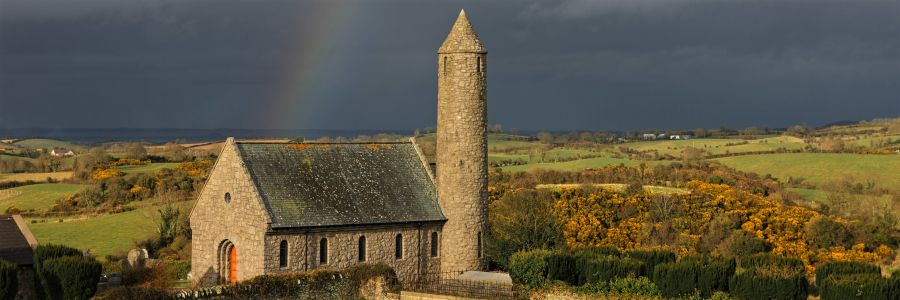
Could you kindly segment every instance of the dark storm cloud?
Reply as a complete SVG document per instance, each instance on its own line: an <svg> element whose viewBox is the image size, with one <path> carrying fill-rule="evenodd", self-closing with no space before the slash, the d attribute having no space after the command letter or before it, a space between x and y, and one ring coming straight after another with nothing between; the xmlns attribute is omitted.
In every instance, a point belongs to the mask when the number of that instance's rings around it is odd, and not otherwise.
<svg viewBox="0 0 900 300"><path fill-rule="evenodd" d="M488 1L468 2L390 1L345 2L204 0L184 1L128 1L0 0L0 127L232 127L255 128L271 126L272 113L285 104L277 102L294 69L309 70L314 92L296 95L305 103L302 120L277 123L281 127L345 129L407 129L434 125L436 95L435 52L461 7L465 9L489 51L489 120L520 129L605 129L782 126L798 123L821 124L837 120L900 116L900 3L896 1L765 0L751 1L673 0L623 1ZM317 31L329 33L322 45L314 45ZM315 59L295 64L295 58L307 55Z"/></svg>

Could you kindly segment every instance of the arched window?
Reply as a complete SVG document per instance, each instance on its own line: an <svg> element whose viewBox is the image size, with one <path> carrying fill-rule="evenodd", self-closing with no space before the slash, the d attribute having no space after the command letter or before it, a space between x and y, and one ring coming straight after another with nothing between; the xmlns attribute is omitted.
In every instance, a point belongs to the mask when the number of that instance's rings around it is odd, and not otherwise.
<svg viewBox="0 0 900 300"><path fill-rule="evenodd" d="M432 232L431 235L431 241L430 245L431 251L430 256L433 257L437 257L438 255L438 233L436 232Z"/></svg>
<svg viewBox="0 0 900 300"><path fill-rule="evenodd" d="M328 262L328 243L327 238L323 238L320 240L319 251L319 263L322 264L327 264Z"/></svg>
<svg viewBox="0 0 900 300"><path fill-rule="evenodd" d="M366 260L366 238L365 236L361 236L359 237L358 246L358 258L359 262L365 262Z"/></svg>
<svg viewBox="0 0 900 300"><path fill-rule="evenodd" d="M231 197L230 193L226 192L224 195L224 200L226 203L230 203L231 199Z"/></svg>
<svg viewBox="0 0 900 300"><path fill-rule="evenodd" d="M480 57L476 57L476 72L480 73L481 71L481 57L479 56Z"/></svg>
<svg viewBox="0 0 900 300"><path fill-rule="evenodd" d="M283 268L288 266L288 243L285 239L280 242L279 251L279 267Z"/></svg>
<svg viewBox="0 0 900 300"><path fill-rule="evenodd" d="M403 241L402 234L397 234L395 238L395 258L398 259L402 259L403 257Z"/></svg>
<svg viewBox="0 0 900 300"><path fill-rule="evenodd" d="M480 259L482 256L482 233L479 231L477 234L477 247L476 252L477 250L477 255Z"/></svg>

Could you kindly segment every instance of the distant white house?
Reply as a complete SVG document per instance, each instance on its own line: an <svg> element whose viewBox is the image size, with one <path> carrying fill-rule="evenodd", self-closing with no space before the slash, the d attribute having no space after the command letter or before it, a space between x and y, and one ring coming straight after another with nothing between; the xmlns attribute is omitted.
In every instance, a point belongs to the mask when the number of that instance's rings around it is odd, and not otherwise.
<svg viewBox="0 0 900 300"><path fill-rule="evenodd" d="M690 139L690 135L671 135L669 138L669 139L674 140L685 140Z"/></svg>
<svg viewBox="0 0 900 300"><path fill-rule="evenodd" d="M72 150L61 148L56 148L52 150L51 150L50 154L54 156L74 156L75 154Z"/></svg>
<svg viewBox="0 0 900 300"><path fill-rule="evenodd" d="M656 139L656 135L651 133L646 133L642 135L643 140L644 139L650 140L654 140Z"/></svg>

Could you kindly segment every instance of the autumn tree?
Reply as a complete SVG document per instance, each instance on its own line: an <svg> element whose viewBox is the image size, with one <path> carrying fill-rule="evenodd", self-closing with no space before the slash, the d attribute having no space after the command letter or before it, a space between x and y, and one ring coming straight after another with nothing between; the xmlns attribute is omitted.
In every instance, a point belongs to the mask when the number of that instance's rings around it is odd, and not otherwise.
<svg viewBox="0 0 900 300"><path fill-rule="evenodd" d="M562 244L562 236L560 224L553 211L552 196L547 190L533 190L529 189L508 192L499 199L491 203L491 210L499 213L492 213L489 220L492 232L490 236L490 242L486 243L486 253L493 259L505 267L508 263L509 256L518 251L543 248L552 249Z"/></svg>
<svg viewBox="0 0 900 300"><path fill-rule="evenodd" d="M147 156L147 151L141 143L135 142L131 142L133 143L129 143L125 146L124 153L126 158L133 159L143 159Z"/></svg>

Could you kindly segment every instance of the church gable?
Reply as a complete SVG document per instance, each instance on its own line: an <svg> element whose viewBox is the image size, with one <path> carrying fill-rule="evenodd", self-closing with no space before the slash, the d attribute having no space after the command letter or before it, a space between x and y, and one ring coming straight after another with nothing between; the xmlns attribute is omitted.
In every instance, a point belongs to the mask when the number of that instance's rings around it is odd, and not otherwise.
<svg viewBox="0 0 900 300"><path fill-rule="evenodd" d="M272 229L287 228L377 224L441 221L446 220L438 204L435 186L413 143L237 143L236 147L272 219L271 224Z"/></svg>

